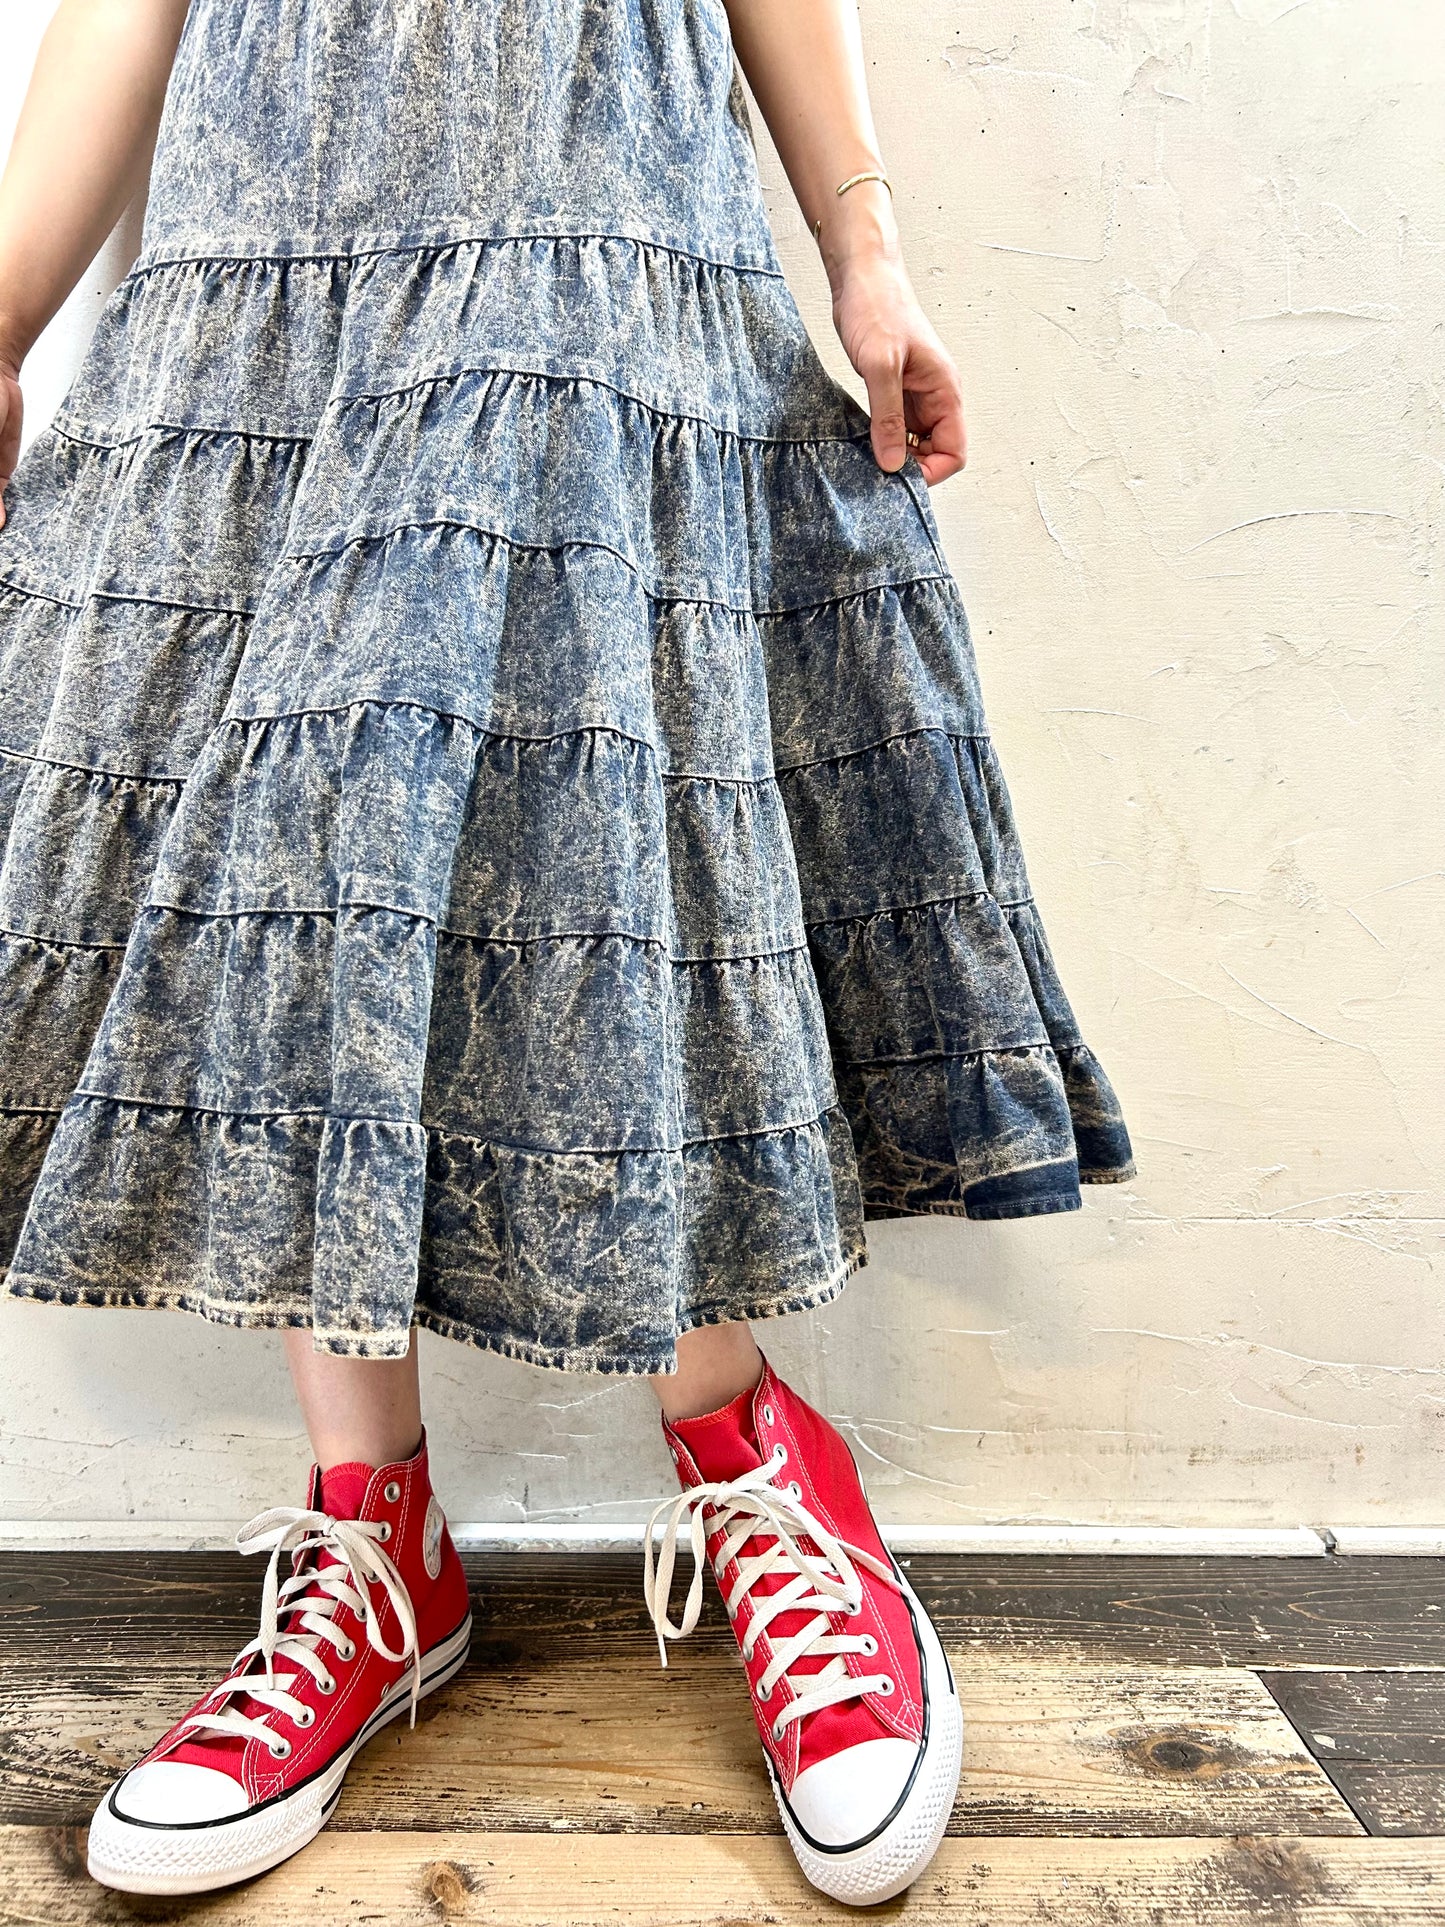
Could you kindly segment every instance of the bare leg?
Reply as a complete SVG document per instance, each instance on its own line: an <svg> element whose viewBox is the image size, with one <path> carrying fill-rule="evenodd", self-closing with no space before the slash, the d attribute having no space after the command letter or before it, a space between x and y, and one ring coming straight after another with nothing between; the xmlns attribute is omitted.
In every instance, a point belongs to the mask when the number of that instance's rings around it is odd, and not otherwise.
<svg viewBox="0 0 1445 1927"><path fill-rule="evenodd" d="M749 1325L743 1320L696 1328L680 1336L677 1345L678 1370L675 1374L657 1375L649 1379L669 1420L697 1417L719 1409L743 1391L755 1387L762 1373L762 1357Z"/></svg>
<svg viewBox="0 0 1445 1927"><path fill-rule="evenodd" d="M363 1360L315 1352L309 1330L291 1329L285 1332L286 1353L295 1389L317 1462L323 1468L356 1461L376 1467L409 1459L420 1444L422 1428L415 1329L407 1357L397 1360Z"/></svg>

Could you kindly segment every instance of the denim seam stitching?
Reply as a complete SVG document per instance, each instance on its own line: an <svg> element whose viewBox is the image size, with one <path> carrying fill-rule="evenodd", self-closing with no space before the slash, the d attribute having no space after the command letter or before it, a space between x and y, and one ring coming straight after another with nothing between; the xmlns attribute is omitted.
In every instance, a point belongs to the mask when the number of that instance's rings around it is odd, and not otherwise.
<svg viewBox="0 0 1445 1927"><path fill-rule="evenodd" d="M441 530L469 534L521 552L551 554L574 548L592 549L616 558L637 580L640 592L653 602L719 607L740 615L791 614L848 600L877 589L890 589L940 577L906 577L901 584L889 578L832 597L775 610L760 611L751 605L734 603L719 595L667 591L655 588L644 578L640 563L625 552L598 538L571 536L554 541L526 541L507 532L453 515L439 514L397 523L384 531L353 534L330 546L304 550L288 550L282 560L297 564L337 561L352 548L385 546L401 535Z"/></svg>
<svg viewBox="0 0 1445 1927"><path fill-rule="evenodd" d="M126 941L90 940L43 935L39 933L0 926L0 940L9 939L60 949L105 953L122 952L128 947Z"/></svg>
<svg viewBox="0 0 1445 1927"><path fill-rule="evenodd" d="M709 417L690 410L665 408L600 376L582 372L561 373L500 363L488 365L474 365L433 373L382 391L348 391L327 396L327 411L340 404L378 405L387 401L405 399L426 388L436 388L465 381L472 376L497 376L554 385L584 385L599 388L665 423L689 423L706 429L719 440L786 448L853 446L867 440L868 430L848 434L777 436L756 434L721 424Z"/></svg>
<svg viewBox="0 0 1445 1927"><path fill-rule="evenodd" d="M892 743L924 736L941 736L952 742L991 742L991 737L986 730L951 730L940 724L922 723L900 729L861 745L808 758L789 764L775 764L775 775L781 776L827 764L865 756Z"/></svg>
<svg viewBox="0 0 1445 1927"><path fill-rule="evenodd" d="M1045 1039L1026 1043L983 1046L961 1051L937 1050L861 1058L838 1055L834 1061L841 1066L862 1069L882 1068L894 1069L923 1064L972 1061L977 1059L1035 1055L1056 1056L1053 1046ZM1029 1166L1011 1166L1008 1175L1015 1175Z"/></svg>
<svg viewBox="0 0 1445 1927"><path fill-rule="evenodd" d="M216 731L225 728L257 728L311 717L340 716L366 708L378 710L408 709L461 725L490 740L542 745L585 734L609 734L660 756L660 745L613 721L586 721L544 733L499 728L480 722L468 714L410 697L362 696L348 702L263 713L222 716L215 726ZM683 782L706 782L739 787L766 787L784 775L869 754L892 743L924 735L940 735L954 742L992 742L987 731L952 731L940 725L924 723L893 731L867 743L785 764L775 764L772 770L754 778L720 773L658 769L661 779Z"/></svg>
<svg viewBox="0 0 1445 1927"><path fill-rule="evenodd" d="M289 446L310 447L315 440L314 436L219 425L191 424L161 420L148 422L140 431L112 442L103 441L77 432L65 426L59 418L53 418L49 426L54 435L76 446L100 453L119 453L137 446L152 435L181 436L191 439L237 439L275 443Z"/></svg>
<svg viewBox="0 0 1445 1927"><path fill-rule="evenodd" d="M109 781L140 786L183 788L187 779L179 776L159 775L140 775L73 763L66 760L42 755L37 752L26 752L10 746L0 745L0 757L88 777L99 777Z"/></svg>
<svg viewBox="0 0 1445 1927"><path fill-rule="evenodd" d="M565 942L589 943L616 939L651 948L666 948L666 938L619 929L544 932L526 936L509 936L462 930L446 924L429 912L368 898L349 898L332 905L247 906L212 910L150 898L142 905L139 914L158 911L199 921L234 922L250 918L299 918L334 919L350 911L378 912L429 926L441 938L464 943L510 948ZM669 962L701 967L763 962L807 956L809 947L805 939L773 950L699 956L668 953ZM100 948L126 948L122 945L96 945ZM12 932L22 937L33 933Z"/></svg>
<svg viewBox="0 0 1445 1927"><path fill-rule="evenodd" d="M829 917L805 919L805 928L811 930L843 924L863 924L885 917L921 912L958 903L976 903L993 900L1001 909L1033 907L1033 898L1001 902L985 887L974 890L952 892L914 902L878 906L870 910L851 912Z"/></svg>
<svg viewBox="0 0 1445 1927"><path fill-rule="evenodd" d="M547 732L501 729L482 723L466 713L408 697L375 697L358 697L348 702L258 714L222 716L214 730L237 728L251 729L315 717L338 717L361 709L414 711L444 722L456 723L488 741L510 742L539 747L586 735L605 734L659 757L661 748L649 738L612 721L585 721ZM710 783L729 787L748 788L766 787L776 781L776 770L759 776L734 776L719 772L682 771L659 767L656 773L660 780L682 783Z"/></svg>
<svg viewBox="0 0 1445 1927"><path fill-rule="evenodd" d="M589 241L611 241L643 251L661 253L727 274L750 275L785 282L782 270L768 265L723 260L650 237L600 230L541 230L537 231L476 232L440 241L373 245L354 248L312 249L291 252L205 251L148 256L135 263L121 285L130 286L160 270L184 266L219 267L242 265L286 266L309 263L353 263L401 255L438 257L465 247L513 247L537 242L578 244Z"/></svg>
<svg viewBox="0 0 1445 1927"><path fill-rule="evenodd" d="M155 594L109 589L89 589L82 601L75 601L47 590L40 589L11 577L0 577L0 591L7 590L32 599L46 601L79 614L92 601L112 601L171 609L190 614L219 616L249 621L254 618L256 610L220 605L203 604Z"/></svg>
<svg viewBox="0 0 1445 1927"><path fill-rule="evenodd" d="M343 1113L313 1109L248 1112L178 1101L131 1097L77 1086L70 1101L115 1105L131 1109L254 1123L283 1122L293 1120L316 1121L326 1124L372 1124L429 1139L445 1139L540 1157L594 1157L612 1160L643 1157L678 1157L697 1146L814 1133L841 1107L836 1096L815 1116L749 1129L682 1139L677 1145L567 1146L536 1145L468 1132L424 1120L406 1120L365 1113Z"/></svg>

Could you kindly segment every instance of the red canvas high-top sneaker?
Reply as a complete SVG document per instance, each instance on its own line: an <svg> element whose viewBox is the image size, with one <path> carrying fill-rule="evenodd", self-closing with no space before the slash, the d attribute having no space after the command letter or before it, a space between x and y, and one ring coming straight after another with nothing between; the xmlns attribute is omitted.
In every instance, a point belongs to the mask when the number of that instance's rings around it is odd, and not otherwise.
<svg viewBox="0 0 1445 1927"><path fill-rule="evenodd" d="M765 1360L760 1384L710 1415L662 1425L685 1491L654 1510L645 1543L645 1593L666 1665L666 1641L691 1632L701 1607L703 1553L710 1560L741 1648L769 1775L788 1838L810 1882L837 1900L869 1906L907 1888L933 1857L949 1819L961 1769L962 1716L948 1663L930 1620L880 1539L849 1446L837 1430L774 1373ZM668 1613L677 1534L688 1516L694 1573L680 1625ZM671 1511L654 1567L653 1525Z"/></svg>
<svg viewBox="0 0 1445 1927"><path fill-rule="evenodd" d="M91 1820L88 1871L106 1886L137 1893L182 1894L211 1890L268 1870L309 1842L331 1816L352 1758L375 1732L447 1681L466 1663L471 1623L467 1580L429 1481L425 1440L411 1460L376 1468L354 1464L313 1471L308 1508L280 1508L258 1515L237 1536L241 1552L269 1551L259 1636L242 1650L225 1680L201 1698L109 1792ZM291 1553L292 1575L277 1584L281 1553Z"/></svg>

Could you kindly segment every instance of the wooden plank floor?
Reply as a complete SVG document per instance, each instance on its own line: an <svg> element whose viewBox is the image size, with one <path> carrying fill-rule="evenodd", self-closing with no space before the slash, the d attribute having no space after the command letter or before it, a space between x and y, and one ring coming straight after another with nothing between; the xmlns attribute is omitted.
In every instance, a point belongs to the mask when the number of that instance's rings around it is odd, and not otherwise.
<svg viewBox="0 0 1445 1927"><path fill-rule="evenodd" d="M640 1597L640 1558L500 1555L470 1559L477 1621L469 1671L424 1706L416 1731L393 1725L357 1761L332 1824L313 1846L265 1879L196 1902L138 1901L102 1892L83 1873L83 1826L101 1790L253 1635L258 1583L253 1565L226 1555L11 1555L0 1570L0 1924L210 1920L231 1927L470 1921L585 1927L587 1923L810 1923L851 1917L806 1886L779 1832L728 1627L713 1592L701 1626L662 1670ZM912 1558L909 1572L949 1648L966 1714L965 1775L947 1839L927 1876L879 1914L969 1927L1129 1927L1179 1922L1445 1923L1445 1561Z"/></svg>

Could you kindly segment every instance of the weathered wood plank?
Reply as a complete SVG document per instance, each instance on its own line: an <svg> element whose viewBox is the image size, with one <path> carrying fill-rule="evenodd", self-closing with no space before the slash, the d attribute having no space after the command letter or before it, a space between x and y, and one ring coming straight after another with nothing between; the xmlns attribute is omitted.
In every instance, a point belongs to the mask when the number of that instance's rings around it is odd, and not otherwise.
<svg viewBox="0 0 1445 1927"><path fill-rule="evenodd" d="M781 1838L696 1835L670 1842L598 1834L326 1833L283 1867L255 1882L195 1901L137 1900L97 1888L83 1872L83 1836L71 1831L0 1830L0 1927L113 1927L138 1920L209 1923L213 1927L331 1927L335 1923L384 1923L384 1927L436 1927L437 1922L513 1927L801 1927L858 1917L808 1888ZM1195 1927L1259 1927L1259 1923L1298 1923L1298 1927L1438 1927L1445 1915L1445 1841L1240 1839L1226 1840L949 1840L909 1893L876 1915L936 1927L1149 1927L1183 1920Z"/></svg>
<svg viewBox="0 0 1445 1927"><path fill-rule="evenodd" d="M1370 1832L1395 1836L1445 1833L1445 1674L1434 1672L1320 1672L1270 1672L1261 1677L1328 1775Z"/></svg>
<svg viewBox="0 0 1445 1927"><path fill-rule="evenodd" d="M1261 1677L1289 1718L1324 1762L1429 1765L1445 1766L1445 1673L1429 1671L1346 1672L1322 1671L1264 1672Z"/></svg>
<svg viewBox="0 0 1445 1927"><path fill-rule="evenodd" d="M1284 1667L1445 1668L1445 1561L1422 1558L1332 1560L966 1557L914 1555L909 1575L949 1642L962 1647L975 1638L1025 1654L1045 1650L1077 1658ZM0 1662L80 1663L98 1646L143 1658L189 1622L230 1651L253 1634L259 1580L255 1565L229 1554L54 1554L9 1554L0 1573ZM641 1601L640 1559L632 1555L490 1554L467 1558L477 1594L479 1637L506 1646L535 1666L564 1651L575 1656L653 1644ZM714 1612L694 1638L725 1649L728 1629Z"/></svg>
<svg viewBox="0 0 1445 1927"><path fill-rule="evenodd" d="M1343 1798L1347 1799L1369 1833L1395 1837L1445 1836L1445 1767L1408 1764L1383 1765L1343 1765L1331 1768L1331 1777Z"/></svg>
<svg viewBox="0 0 1445 1927"><path fill-rule="evenodd" d="M468 1673L425 1704L415 1733L398 1723L376 1738L353 1769L334 1824L354 1828L545 1829L572 1821L594 1831L773 1832L778 1827L738 1663L714 1650L688 1646L663 1671L656 1656L627 1646L613 1659L584 1658L536 1670L482 1650ZM953 1655L967 1722L965 1778L951 1830L978 1834L1339 1834L1360 1831L1354 1818L1255 1675L1237 1670L1022 1662L988 1647ZM81 1824L108 1783L216 1676L216 1668L173 1662L122 1666L84 1686L0 1674L0 1819L27 1824Z"/></svg>

